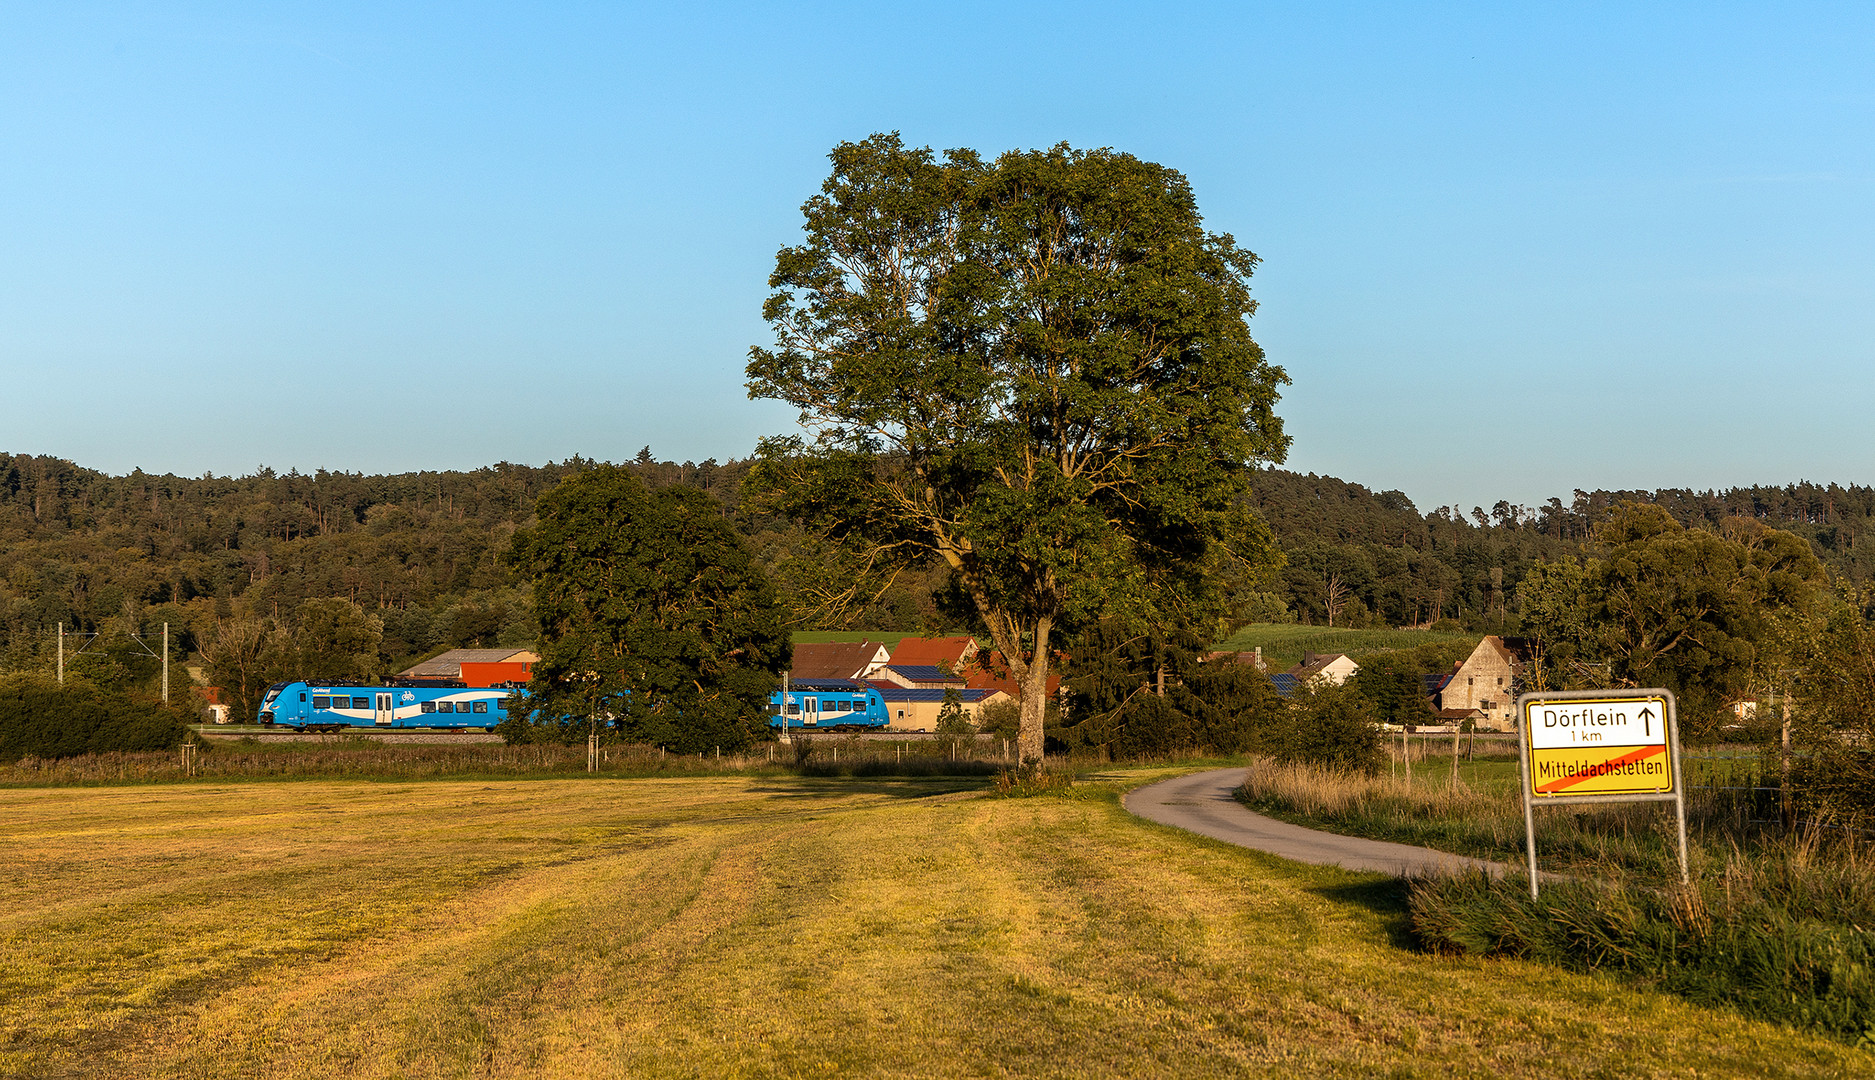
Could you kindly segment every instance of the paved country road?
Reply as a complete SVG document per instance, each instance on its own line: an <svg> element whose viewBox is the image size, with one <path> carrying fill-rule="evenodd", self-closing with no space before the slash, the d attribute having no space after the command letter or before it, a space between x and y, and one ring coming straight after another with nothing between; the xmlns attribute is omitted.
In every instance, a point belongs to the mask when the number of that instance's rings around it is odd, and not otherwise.
<svg viewBox="0 0 1875 1080"><path fill-rule="evenodd" d="M1405 876L1422 876L1477 867L1497 877L1506 869L1502 864L1401 844L1344 836L1284 823L1254 812L1235 799L1233 793L1242 784L1245 770L1240 767L1202 772L1155 783L1128 792L1122 800L1126 809L1138 816L1223 841L1302 862Z"/></svg>

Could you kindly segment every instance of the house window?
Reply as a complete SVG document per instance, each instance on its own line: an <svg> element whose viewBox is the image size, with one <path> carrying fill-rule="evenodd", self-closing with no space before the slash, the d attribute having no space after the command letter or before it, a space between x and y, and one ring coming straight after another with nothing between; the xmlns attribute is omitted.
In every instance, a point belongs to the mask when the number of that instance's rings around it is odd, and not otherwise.
<svg viewBox="0 0 1875 1080"><path fill-rule="evenodd" d="M1468 677L1467 684L1469 687L1475 683L1475 677Z"/></svg>

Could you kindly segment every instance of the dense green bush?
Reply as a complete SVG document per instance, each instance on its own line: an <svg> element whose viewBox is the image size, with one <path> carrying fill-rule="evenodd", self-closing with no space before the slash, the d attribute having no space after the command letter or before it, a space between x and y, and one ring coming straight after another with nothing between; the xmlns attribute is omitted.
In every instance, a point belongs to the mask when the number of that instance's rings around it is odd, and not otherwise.
<svg viewBox="0 0 1875 1080"><path fill-rule="evenodd" d="M1006 697L980 706L976 714L977 730L981 733L1008 740L1016 740L1019 730L1020 702L1012 697ZM1050 726L1058 722L1058 709L1054 709L1052 713L1044 722Z"/></svg>
<svg viewBox="0 0 1875 1080"><path fill-rule="evenodd" d="M1181 752L1234 754L1263 749L1271 733L1284 725L1287 707L1266 675L1249 665L1198 663L1204 642L1189 633L1128 635L1113 624L1100 624L1078 639L1068 682L1069 726L1056 728L1058 748L1103 748L1117 758L1158 757Z"/></svg>
<svg viewBox="0 0 1875 1080"><path fill-rule="evenodd" d="M1385 761L1380 739L1380 731L1372 702L1351 685L1334 686L1318 684L1297 688L1290 700L1288 711L1281 724L1267 734L1262 749L1280 762L1310 764L1364 772L1376 772Z"/></svg>
<svg viewBox="0 0 1875 1080"><path fill-rule="evenodd" d="M1875 750L1866 745L1856 745L1838 741L1819 745L1806 757L1800 757L1794 762L1790 781L1793 800L1800 815L1864 831L1875 824Z"/></svg>
<svg viewBox="0 0 1875 1080"><path fill-rule="evenodd" d="M72 678L62 684L36 676L16 676L0 680L0 760L17 760L25 757L58 758L109 751L143 751L177 747L188 732L182 712L157 704L133 702L127 698L106 694L87 682Z"/></svg>

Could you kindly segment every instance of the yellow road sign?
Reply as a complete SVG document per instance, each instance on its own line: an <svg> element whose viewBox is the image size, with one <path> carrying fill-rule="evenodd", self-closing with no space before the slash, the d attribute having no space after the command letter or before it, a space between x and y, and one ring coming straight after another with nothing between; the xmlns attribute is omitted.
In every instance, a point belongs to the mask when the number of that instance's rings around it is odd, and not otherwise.
<svg viewBox="0 0 1875 1080"><path fill-rule="evenodd" d="M1640 794L1672 791L1674 786L1670 756L1666 744L1637 746L1586 746L1530 750L1531 792L1535 797L1611 794Z"/></svg>
<svg viewBox="0 0 1875 1080"><path fill-rule="evenodd" d="M1527 786L1530 796L1536 799L1604 795L1650 795L1676 790L1667 698L1658 692L1608 692L1526 696L1520 701L1523 738L1527 755Z"/></svg>
<svg viewBox="0 0 1875 1080"><path fill-rule="evenodd" d="M1520 730L1520 760L1529 888L1533 900L1540 894L1535 808L1544 805L1559 807L1607 802L1656 802L1673 804L1682 882L1691 881L1686 837L1685 800L1679 772L1679 744L1675 700L1666 689L1606 689L1521 694L1516 704Z"/></svg>

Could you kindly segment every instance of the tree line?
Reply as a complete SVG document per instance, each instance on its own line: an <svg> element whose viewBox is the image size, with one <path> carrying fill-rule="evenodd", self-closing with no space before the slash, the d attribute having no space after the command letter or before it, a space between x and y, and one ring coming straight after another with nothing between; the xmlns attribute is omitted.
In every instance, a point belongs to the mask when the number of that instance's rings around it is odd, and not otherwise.
<svg viewBox="0 0 1875 1080"><path fill-rule="evenodd" d="M533 644L535 628L528 589L504 557L543 493L600 463L578 457L541 467L503 463L476 470L380 475L259 471L244 477L107 474L48 456L0 454L0 665L16 670L49 668L63 622L75 672L89 671L108 684L145 685L151 676L127 634L149 638L170 623L176 662L218 658L217 678L241 668L260 686L306 662L328 669L319 674L378 677L448 647ZM1802 538L1821 566L1852 586L1871 580L1871 548L1858 540L1875 525L1875 488L1806 483L1716 491L1578 492L1570 505L1420 512L1402 492L1374 492L1356 483L1270 468L1253 475L1246 504L1267 523L1283 555L1281 566L1242 588L1227 621L1300 620L1336 626L1445 624L1485 632L1528 629L1532 571L1588 554L1594 535L1624 503L1655 507L1683 528L1716 531L1728 520L1752 520ZM646 449L625 466L652 489L679 485L709 495L770 575L791 626L939 632L971 629L941 566L900 574L882 588L860 588L864 571L780 514L765 512L744 496L750 461L663 462ZM844 606L826 602L845 590Z"/></svg>

